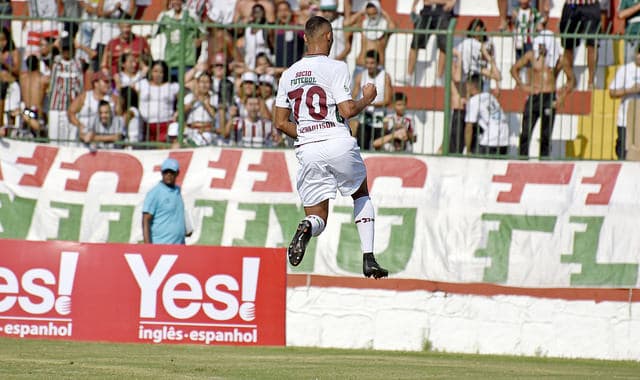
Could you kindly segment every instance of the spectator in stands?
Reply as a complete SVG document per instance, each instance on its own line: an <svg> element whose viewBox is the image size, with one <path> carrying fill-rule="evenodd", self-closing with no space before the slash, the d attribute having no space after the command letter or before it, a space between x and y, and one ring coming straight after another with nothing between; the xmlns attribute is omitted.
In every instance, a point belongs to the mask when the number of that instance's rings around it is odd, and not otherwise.
<svg viewBox="0 0 640 380"><path fill-rule="evenodd" d="M465 148L464 139L466 100L464 97L466 94L466 85L462 80L462 58L458 49L453 49L452 70L452 75L450 87L451 91L451 107L452 111L451 118L449 136L449 153L463 154ZM442 154L442 145L438 152ZM475 142L475 134L472 141Z"/></svg>
<svg viewBox="0 0 640 380"><path fill-rule="evenodd" d="M624 33L626 37L635 36L632 38L625 39L625 63L627 63L635 61L636 52L638 44L637 35L640 34L640 1L636 0L621 0L619 3L617 17L620 19L625 21L625 31Z"/></svg>
<svg viewBox="0 0 640 380"><path fill-rule="evenodd" d="M458 45L457 49L460 53L462 74L461 81L466 84L468 78L474 74L480 74L489 80L493 79L498 83L501 79L501 74L497 67L495 60L493 56L490 42L485 34L486 30L485 24L481 19L475 18L469 24L467 37ZM466 97L466 89L461 96ZM487 88L490 83L486 82Z"/></svg>
<svg viewBox="0 0 640 380"><path fill-rule="evenodd" d="M31 130L39 133L45 130L46 123L46 113L44 110L44 102L50 78L41 73L40 69L40 62L37 56L31 55L26 58L27 71L20 73L20 81L21 95L25 109L30 111L23 115L23 122L28 125Z"/></svg>
<svg viewBox="0 0 640 380"><path fill-rule="evenodd" d="M146 10L149 5L151 5L151 0L135 0L135 10L132 14L134 19L139 20L143 18L145 10Z"/></svg>
<svg viewBox="0 0 640 380"><path fill-rule="evenodd" d="M103 60L104 51L108 43L119 35L120 31L117 22L120 19L130 17L135 10L134 0L99 0L97 8L97 18L90 46L91 49L98 52L94 59L92 69L94 72L99 70Z"/></svg>
<svg viewBox="0 0 640 380"><path fill-rule="evenodd" d="M345 22L345 26L358 26L367 30L361 33L361 49L356 59L356 67L354 71L354 77L360 72L365 70L365 55L368 50L375 50L378 54L380 65L385 66L385 52L390 35L389 29L393 29L397 26L390 17L382 8L378 0L372 0L367 2L363 9L355 13Z"/></svg>
<svg viewBox="0 0 640 380"><path fill-rule="evenodd" d="M119 70L120 57L125 54L132 56L138 65L149 61L151 54L149 45L145 39L132 33L132 25L123 21L119 26L120 33L119 36L109 41L104 50L101 66L102 69L107 71L111 77L118 74ZM127 15L123 15L122 19L127 20L131 17Z"/></svg>
<svg viewBox="0 0 640 380"><path fill-rule="evenodd" d="M509 12L510 7L512 10L518 6L518 0L497 0L498 10L499 10L500 22L499 31L505 31L509 29L509 17L514 12ZM551 0L532 0L531 6L539 10L542 16L548 18L551 4Z"/></svg>
<svg viewBox="0 0 640 380"><path fill-rule="evenodd" d="M206 10L206 14L210 22L225 25L229 25L234 22L234 18L236 6L238 0L207 0Z"/></svg>
<svg viewBox="0 0 640 380"><path fill-rule="evenodd" d="M89 124L91 120L99 115L99 105L100 101L107 101L110 105L111 110L115 109L115 101L111 95L111 77L102 71L98 71L92 75L92 89L84 92L74 99L70 105L67 113L70 123L77 128L80 136L85 136L89 129Z"/></svg>
<svg viewBox="0 0 640 380"><path fill-rule="evenodd" d="M559 26L560 33L591 34L595 34L600 32L600 12L601 12L599 0L566 0L562 10ZM587 48L587 65L589 74L588 81L588 88L593 89L595 79L595 75L597 54L595 43L595 38L587 38L585 41ZM571 76L574 76L573 72L574 56L574 48L579 45L580 39L569 37L562 39L562 44L564 48L564 66Z"/></svg>
<svg viewBox="0 0 640 380"><path fill-rule="evenodd" d="M258 81L259 85L259 89L258 89L260 97L264 103L270 113L273 114L273 106L275 102L275 92L276 84L275 79L272 75L268 74L264 74L259 76Z"/></svg>
<svg viewBox="0 0 640 380"><path fill-rule="evenodd" d="M73 99L77 99L83 91L84 87L82 65L80 61L73 58L73 48L68 39L61 40L61 54L55 57L51 69L51 75L48 98L49 102L48 109L48 133L49 139L56 142L69 141L73 142L77 141L78 135L78 130L76 126L70 123L67 113Z"/></svg>
<svg viewBox="0 0 640 380"><path fill-rule="evenodd" d="M86 144L90 145L92 149L110 149L116 147L116 142L122 141L125 133L125 124L122 117L114 115L110 102L105 100L100 100L98 104L98 113L91 118L86 129L80 132L80 139Z"/></svg>
<svg viewBox="0 0 640 380"><path fill-rule="evenodd" d="M275 56L275 67L289 67L303 56L304 50L303 30L292 30L291 27L302 25L295 18L290 5L286 0L279 0L276 4L276 25L287 27L289 29L272 29L270 35L270 46L272 46Z"/></svg>
<svg viewBox="0 0 640 380"><path fill-rule="evenodd" d="M423 7L415 23L414 27L416 31L429 30L447 30L451 19L454 17L453 10L456 4L456 0L414 0L412 7L413 12L420 1ZM411 44L408 61L407 75L401 82L408 84L415 82L414 77L415 67L417 60L418 49L425 49L430 35L430 34L421 33L419 34L414 34ZM441 85L444 74L446 42L446 34L437 34L436 37L438 51L437 72L437 83Z"/></svg>
<svg viewBox="0 0 640 380"><path fill-rule="evenodd" d="M120 68L118 72L114 77L115 87L118 91L124 87L130 87L137 88L139 82L146 77L148 70L148 66L144 63L145 61L137 58L131 53L124 53L120 55Z"/></svg>
<svg viewBox="0 0 640 380"><path fill-rule="evenodd" d="M79 2L82 9L81 20L79 27L79 31L76 37L77 45L76 57L85 63L87 67L93 60L97 58L97 53L90 48L93 37L94 30L96 26L94 21L97 17L97 12L98 0L84 0Z"/></svg>
<svg viewBox="0 0 640 380"><path fill-rule="evenodd" d="M320 11L318 4L313 0L298 0L298 10L294 12L296 20L303 25L307 22L310 17L317 15Z"/></svg>
<svg viewBox="0 0 640 380"><path fill-rule="evenodd" d="M2 112L2 125L17 125L16 121L20 113L21 93L20 87L16 79L9 71L4 70L0 72L0 84L2 84L2 88L0 88L0 105ZM33 137L29 132L28 137Z"/></svg>
<svg viewBox="0 0 640 380"><path fill-rule="evenodd" d="M212 84L214 103L218 109L227 109L234 101L234 86L233 81L229 78L228 67L225 58L219 53L214 60L212 80Z"/></svg>
<svg viewBox="0 0 640 380"><path fill-rule="evenodd" d="M262 54L268 57L272 54L271 48L269 44L269 30L258 27L251 26L247 26L244 32L244 48L245 52L244 57L244 62L247 70L256 70L256 58L258 54ZM264 25L268 22L265 16L265 8L260 3L255 3L252 8L252 13L249 22L252 24Z"/></svg>
<svg viewBox="0 0 640 380"><path fill-rule="evenodd" d="M489 92L482 92L482 76L477 73L471 75L468 81L468 92L469 99L466 105L465 126L465 144L467 154L499 155L503 156L508 154L509 136L509 127L506 116L498 100ZM473 143L473 136L477 135L477 144Z"/></svg>
<svg viewBox="0 0 640 380"><path fill-rule="evenodd" d="M513 9L512 16L514 27L514 42L516 49L516 60L517 60L528 51L532 50L532 40L536 31L537 25L542 21L544 17L536 8L531 5L531 0L519 0L518 6Z"/></svg>
<svg viewBox="0 0 640 380"><path fill-rule="evenodd" d="M176 120L175 107L176 97L179 91L179 83L169 83L168 65L163 61L154 61L150 67L148 78L139 82L138 87L138 91L140 103L140 111L146 123L147 130L145 135L147 141L166 142L168 126L171 122Z"/></svg>
<svg viewBox="0 0 640 380"><path fill-rule="evenodd" d="M263 11L263 15L267 23L272 24L275 20L275 8L272 0L238 0L234 12L234 23L252 23L255 19L255 7L260 6Z"/></svg>
<svg viewBox="0 0 640 380"><path fill-rule="evenodd" d="M286 68L278 68L274 67L270 58L267 54L263 53L259 53L256 57L256 64L255 73L261 75L266 74L275 76L279 77Z"/></svg>
<svg viewBox="0 0 640 380"><path fill-rule="evenodd" d="M24 32L27 36L27 44L23 55L27 56L31 54L40 55L40 46L42 39L49 38L53 40L57 39L60 35L63 28L63 24L52 20L58 17L58 6L55 0L28 0L27 14L31 19L24 22Z"/></svg>
<svg viewBox="0 0 640 380"><path fill-rule="evenodd" d="M322 16L329 20L332 26L334 40L329 55L330 58L345 61L348 55L351 51L353 38L353 33L344 31L345 16L338 13L338 9L337 0L320 0L320 9Z"/></svg>
<svg viewBox="0 0 640 380"><path fill-rule="evenodd" d="M135 143L143 141L144 133L145 129L142 117L138 107L139 107L138 93L133 87L123 87L119 89L120 99L120 104L122 108L121 114L123 116L125 128L125 140L130 143Z"/></svg>
<svg viewBox="0 0 640 380"><path fill-rule="evenodd" d="M208 62L212 64L214 59L218 54L222 54L228 64L231 64L243 61L241 54L235 44L235 40L231 36L226 30L219 28L211 28L209 32L209 36L207 44L207 49L202 49L198 62Z"/></svg>
<svg viewBox="0 0 640 380"><path fill-rule="evenodd" d="M258 76L253 71L248 71L242 74L238 88L236 92L235 104L238 108L238 115L243 118L247 116L247 111L245 107L247 98L250 97L257 96L259 100L260 112L261 117L270 120L272 116L265 104L260 98L258 92Z"/></svg>
<svg viewBox="0 0 640 380"><path fill-rule="evenodd" d="M229 120L225 126L223 137L230 140L231 144L243 147L268 147L272 145L273 141L272 136L274 132L271 121L260 116L261 108L261 102L257 94L246 96L244 106L246 113L245 117L236 116Z"/></svg>
<svg viewBox="0 0 640 380"><path fill-rule="evenodd" d="M194 91L186 95L184 99L184 110L186 117L186 127L183 132L185 138L191 143L197 146L211 145L214 141L216 137L213 128L215 123L216 111L213 95L211 89L211 77L209 73L205 71L196 75L196 85Z"/></svg>
<svg viewBox="0 0 640 380"><path fill-rule="evenodd" d="M16 47L9 29L3 28L0 32L0 71L8 71L14 78L18 78L20 71L21 60L19 51Z"/></svg>
<svg viewBox="0 0 640 380"><path fill-rule="evenodd" d="M161 166L162 180L150 190L145 197L142 209L143 214L142 225L144 243L163 244L185 244L185 237L191 235L191 231L187 227L185 216L185 210L180 187L176 183L176 179L180 173L178 161L172 158L166 158Z"/></svg>
<svg viewBox="0 0 640 380"><path fill-rule="evenodd" d="M360 148L366 150L371 149L373 140L383 136L383 122L387 107L391 105L393 95L390 75L381 67L378 55L376 50L370 50L366 53L365 64L365 70L356 75L352 95L355 100L361 97L361 88L370 83L375 84L377 91L377 96L373 101L360 115L360 119L352 124L352 130L356 128L354 135L356 134Z"/></svg>
<svg viewBox="0 0 640 380"><path fill-rule="evenodd" d="M393 102L394 114L384 118L384 135L374 140L373 145L374 149L378 150L382 150L390 152L412 152L413 148L414 134L411 118L407 117L405 113L407 104L407 98L405 94L401 92L396 92L393 96Z"/></svg>
<svg viewBox="0 0 640 380"><path fill-rule="evenodd" d="M572 77L565 66L565 61L560 58L560 50L553 34L548 32L539 34L533 41L534 48L522 56L511 68L511 75L519 88L529 94L523 111L522 128L520 137L519 152L520 157L528 157L531 134L539 118L541 119L540 157L549 157L551 150L551 138L556 111L562 105L567 94L574 86ZM563 70L569 79L566 85L560 89L555 89L558 76ZM528 81L522 82L520 71L526 68Z"/></svg>
<svg viewBox="0 0 640 380"><path fill-rule="evenodd" d="M197 17L198 22L205 22L204 17L206 13L207 0L185 0L184 8L188 10L191 14Z"/></svg>
<svg viewBox="0 0 640 380"><path fill-rule="evenodd" d="M615 76L609 87L609 93L612 98L617 99L622 99L618 109L616 124L617 124L617 137L615 147L617 156L619 160L625 160L627 151L626 144L626 127L634 124L635 120L629 120L629 107L638 99L640 99L640 45L636 45L636 56L635 60L627 63L617 69ZM640 113L640 109L635 109L635 114Z"/></svg>
<svg viewBox="0 0 640 380"><path fill-rule="evenodd" d="M178 82L178 75L180 63L184 61L185 68L185 72L192 68L196 63L196 51L201 45L203 37L206 33L205 27L195 27L199 24L197 16L189 13L187 9L183 8L183 0L169 0L169 10L161 12L158 16L157 22L154 26L152 36L162 33L166 36L165 56L164 59L168 66L170 71L170 82Z"/></svg>

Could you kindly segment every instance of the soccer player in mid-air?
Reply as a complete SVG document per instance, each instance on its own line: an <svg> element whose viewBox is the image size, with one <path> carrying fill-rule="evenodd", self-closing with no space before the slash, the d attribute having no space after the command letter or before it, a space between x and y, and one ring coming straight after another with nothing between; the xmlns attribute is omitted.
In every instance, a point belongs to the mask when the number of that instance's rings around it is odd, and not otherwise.
<svg viewBox="0 0 640 380"><path fill-rule="evenodd" d="M367 84L362 89L362 99L352 100L350 76L346 63L328 58L333 41L332 27L328 20L319 16L313 16L305 24L304 38L307 48L306 55L285 71L280 79L276 102L275 119L276 127L295 140L295 150L300 166L297 176L297 188L304 207L306 216L299 224L287 252L290 264L297 267L302 260L310 237L320 235L324 229L328 218L329 199L334 199L338 189L343 196L350 195L354 201L354 219L360 238L363 255L363 274L367 277L381 278L388 276L388 271L379 266L373 254L374 230L374 208L368 193L366 169L356 140L352 135L346 120L358 114L373 101L377 93L374 84ZM292 111L295 122L289 121Z"/></svg>

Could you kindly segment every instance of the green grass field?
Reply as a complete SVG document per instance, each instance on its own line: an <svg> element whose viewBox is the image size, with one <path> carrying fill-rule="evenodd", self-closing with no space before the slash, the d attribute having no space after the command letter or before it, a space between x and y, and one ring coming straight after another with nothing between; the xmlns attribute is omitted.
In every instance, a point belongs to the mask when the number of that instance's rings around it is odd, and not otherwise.
<svg viewBox="0 0 640 380"><path fill-rule="evenodd" d="M188 379L195 378L218 379L422 379L429 378L452 379L468 378L477 379L640 379L640 363L591 360L570 360L498 356L466 355L426 352L393 352L389 351L259 347L227 347L94 343L10 339L2 338L0 342L0 379L26 378L31 379L71 379L104 378L132 379L137 378Z"/></svg>

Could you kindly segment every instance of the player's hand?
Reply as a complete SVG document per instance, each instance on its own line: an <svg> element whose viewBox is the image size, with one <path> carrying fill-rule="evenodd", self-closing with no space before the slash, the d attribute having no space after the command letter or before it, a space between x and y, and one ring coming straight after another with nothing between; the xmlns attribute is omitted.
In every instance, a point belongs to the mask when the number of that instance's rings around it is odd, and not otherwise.
<svg viewBox="0 0 640 380"><path fill-rule="evenodd" d="M367 100L367 104L371 103L376 97L377 95L377 90L374 84L370 83L366 83L362 88L362 90L363 98Z"/></svg>

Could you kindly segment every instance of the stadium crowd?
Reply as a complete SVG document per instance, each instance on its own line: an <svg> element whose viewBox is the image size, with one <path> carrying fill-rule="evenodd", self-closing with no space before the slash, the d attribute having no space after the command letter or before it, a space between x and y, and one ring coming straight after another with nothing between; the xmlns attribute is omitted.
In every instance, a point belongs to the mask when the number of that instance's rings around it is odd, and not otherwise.
<svg viewBox="0 0 640 380"><path fill-rule="evenodd" d="M3 19L0 37L0 113L3 118L0 136L44 139L61 145L86 145L89 149L120 148L127 146L182 146L231 145L246 147L292 146L293 142L272 126L273 106L280 74L304 55L303 30L299 29L312 14L325 16L335 28L331 58L345 61L350 54L356 56L352 84L355 97L364 83L375 83L379 93L372 106L349 123L363 150L410 151L418 137L407 112L407 95L393 86L418 86L415 76L418 51L425 48L430 34L416 33L411 40L406 71L394 79L384 60L390 35L399 22L383 9L379 1L314 0L166 0L166 6L151 26L140 21L151 0L28 0L28 16L20 33L26 34L26 46L16 47L10 19ZM454 46L451 91L451 121L448 152L505 154L508 129L500 102L498 83L504 74L511 74L517 87L529 94L523 113L520 140L520 155L526 155L533 125L542 118L541 156L549 156L549 141L556 111L576 85L573 70L573 48L581 42L577 39L562 39L562 49L556 41L559 31L548 28L550 0L497 0L501 31L509 31L515 43L515 65L507 68L497 67L492 39L487 37L485 23L480 17L469 22L467 36ZM601 30L601 0L566 0L558 29L571 33L595 33ZM411 17L415 30L446 30L459 0L413 0ZM636 32L640 17L639 1L621 0L617 16L627 20L627 31ZM436 86L444 86L446 43L444 34L436 32L437 62ZM625 77L611 83L611 97L628 99L637 95L640 90L628 88ZM593 86L595 58L594 40L586 39L590 90ZM637 66L637 46L629 39L627 76L634 74ZM618 157L624 157L624 129L626 122L623 116L618 123ZM154 54L151 41L161 39L163 55ZM10 1L0 1L0 14L11 14ZM556 79L564 74L564 85L556 87ZM363 28L364 32L354 33L348 28ZM362 40L354 44L354 35Z"/></svg>

